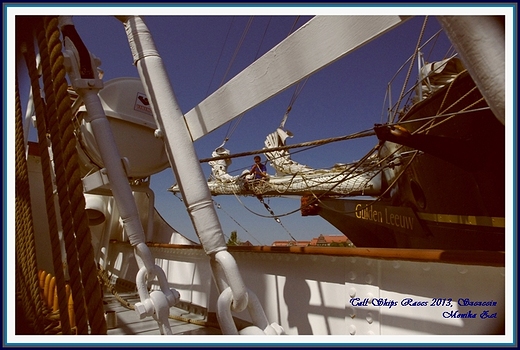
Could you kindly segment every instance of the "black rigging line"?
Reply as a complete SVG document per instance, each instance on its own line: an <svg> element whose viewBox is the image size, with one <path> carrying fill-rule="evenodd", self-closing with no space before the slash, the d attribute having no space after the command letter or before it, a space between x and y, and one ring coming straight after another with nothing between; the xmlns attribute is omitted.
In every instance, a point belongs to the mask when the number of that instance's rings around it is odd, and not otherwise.
<svg viewBox="0 0 520 350"><path fill-rule="evenodd" d="M292 35L292 33L296 27L297 23L300 18L300 16L297 16L287 36L289 36L291 33Z"/></svg>
<svg viewBox="0 0 520 350"><path fill-rule="evenodd" d="M222 145L219 147L222 147L229 139L236 129L240 123L245 113L240 114L237 119L234 123L232 122L229 124L227 132ZM258 46L257 51L255 54L254 62L257 59L263 42L266 36L267 31L270 25L270 24L272 17L269 17L269 20L266 27L265 27L263 35L259 45ZM247 31L249 29L250 25L250 23L248 23ZM253 17L251 17L250 21L252 21ZM234 124L233 126L231 125Z"/></svg>
<svg viewBox="0 0 520 350"><path fill-rule="evenodd" d="M237 46L233 55L230 61L226 71L222 79L220 86L222 86L234 62L248 32L251 26L254 17L251 16L248 21ZM235 130L238 124L243 116L242 114L234 125L232 128L232 122L228 126L228 130L224 139L223 144L219 147L221 147L228 141L230 136Z"/></svg>
<svg viewBox="0 0 520 350"><path fill-rule="evenodd" d="M279 127L282 128L284 127L288 117L289 112L292 110L292 106L293 106L296 100L303 89L309 77L307 77L303 82L301 81L297 84L294 91L290 101ZM298 21L300 17L301 16L297 16L289 33L288 36L293 32L296 27Z"/></svg>
<svg viewBox="0 0 520 350"><path fill-rule="evenodd" d="M248 21L237 46L235 50L228 66L220 84L220 86L222 86L231 68L242 45L251 25L254 18L250 17Z"/></svg>
<svg viewBox="0 0 520 350"><path fill-rule="evenodd" d="M207 98L208 97L211 85L213 82L216 72L217 69L219 65L219 63L222 57L225 45L222 45L222 48L218 59L213 72L212 77L208 86L205 97ZM225 41L224 42L225 44L228 40L228 39L235 17L233 16L227 32Z"/></svg>
<svg viewBox="0 0 520 350"><path fill-rule="evenodd" d="M308 78L302 83L300 82L297 86L289 104L289 106L286 112L281 125L283 127L288 114L292 107L296 99L303 88ZM243 118L244 114L241 114L234 123L230 123L223 142L220 148L227 142L238 126ZM232 63L236 56L250 27L254 17L250 17L250 19L247 25L236 51L225 75L227 75ZM271 19L273 17L270 17L255 55L255 60L257 59L263 42L266 36L267 31L270 25ZM287 36L289 36L295 29L300 16L297 16ZM221 85L221 87L224 81L223 78Z"/></svg>
<svg viewBox="0 0 520 350"><path fill-rule="evenodd" d="M296 148L323 145L328 143L347 140L375 135L375 132L371 129L348 135L313 141L300 143L291 145L269 148L265 148L261 150L246 152L238 153L231 155L225 155L216 157L199 159L199 162L202 163L218 160L236 158L255 154L259 154Z"/></svg>
<svg viewBox="0 0 520 350"><path fill-rule="evenodd" d="M296 240L291 234L288 230L283 224L278 216L276 216L274 212L265 201L264 201L262 196L258 194L257 198L264 206L271 215L274 220L282 226L282 227L287 233L293 241L297 241Z"/></svg>
<svg viewBox="0 0 520 350"><path fill-rule="evenodd" d="M257 240L254 236L237 221L226 211L223 209L221 205L213 200L213 201L217 208L221 210L227 215L239 226L246 232L260 245L262 245L262 243Z"/></svg>
<svg viewBox="0 0 520 350"><path fill-rule="evenodd" d="M258 47L257 51L255 55L255 60L254 58L255 62L257 58L258 58L261 47L266 36L267 31L270 25L270 24L272 17L269 17L269 20L266 27L265 28L262 38Z"/></svg>

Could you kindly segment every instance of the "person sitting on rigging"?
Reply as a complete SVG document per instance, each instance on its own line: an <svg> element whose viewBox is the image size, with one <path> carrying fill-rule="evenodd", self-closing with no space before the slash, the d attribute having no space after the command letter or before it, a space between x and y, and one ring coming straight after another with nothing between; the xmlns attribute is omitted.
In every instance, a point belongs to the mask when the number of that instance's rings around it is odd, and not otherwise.
<svg viewBox="0 0 520 350"><path fill-rule="evenodd" d="M264 179L268 177L267 170L265 164L261 163L261 157L259 156L255 156L254 158L255 164L251 167L250 174L251 175L253 175L253 180L255 181Z"/></svg>

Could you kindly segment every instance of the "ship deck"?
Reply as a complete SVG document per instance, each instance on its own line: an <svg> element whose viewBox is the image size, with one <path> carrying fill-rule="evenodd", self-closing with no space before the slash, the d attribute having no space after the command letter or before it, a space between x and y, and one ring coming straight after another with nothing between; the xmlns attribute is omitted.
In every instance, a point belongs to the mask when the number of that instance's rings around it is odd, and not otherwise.
<svg viewBox="0 0 520 350"><path fill-rule="evenodd" d="M108 328L107 335L161 335L157 321L152 317L147 317L141 320L134 310L123 305L116 296L108 293L104 298L104 304ZM177 307L172 307L170 310L170 325L173 335L222 335L215 316L202 314L196 310L187 310ZM139 296L137 292L129 292L127 293L119 293L120 297L132 305L140 301Z"/></svg>

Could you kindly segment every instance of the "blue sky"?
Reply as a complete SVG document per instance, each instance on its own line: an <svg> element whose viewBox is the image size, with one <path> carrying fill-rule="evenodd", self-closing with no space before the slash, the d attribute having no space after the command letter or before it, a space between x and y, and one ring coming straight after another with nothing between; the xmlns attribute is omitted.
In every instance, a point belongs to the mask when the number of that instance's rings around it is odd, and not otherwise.
<svg viewBox="0 0 520 350"><path fill-rule="evenodd" d="M198 11L188 16L179 14L172 8L166 17L164 11L145 11L144 19L152 34L167 70L181 109L185 114L220 86L286 37L294 26L301 26L313 16L309 8L272 9L254 17L239 51L237 47L251 16L260 12L246 7L238 11L221 7L218 11L200 11L200 14L219 14L211 16L200 16ZM387 83L410 55L417 44L424 17L418 15L395 29L327 67L309 78L294 103L285 127L295 135L287 144L304 142L345 135L372 128L374 124L384 121L382 113ZM218 196L213 198L221 207L217 210L224 233L228 238L231 231L237 231L240 240L269 245L276 240L287 240L293 237L298 240L308 240L321 234L340 235L339 231L319 217L302 217L299 212L285 216L299 207L299 198L272 198L265 201L281 219L282 226L271 218L265 218L269 213L255 197ZM275 131L288 107L295 91L292 87L245 114L238 124L227 124L195 142L195 147L199 158L209 158L213 150L229 137L225 146L232 154L262 149L267 134ZM74 16L74 23L87 48L102 61L105 82L118 77L138 77L122 24L112 16ZM372 137L366 139L339 142L293 154L292 159L315 168L328 168L337 163L347 163L361 158L378 140ZM177 230L190 239L198 241L184 204L167 190L176 180L171 170L167 169L151 177L151 186L156 196L156 209ZM252 164L252 156L234 159L229 169L235 175ZM444 36L438 43L433 60L442 59L450 52L450 43ZM425 39L441 28L433 15L428 21ZM329 12L349 14L349 8L341 7ZM208 177L211 168L204 162L201 168ZM421 9L417 14L434 13L426 9ZM367 15L378 12L371 8L366 10ZM394 88L394 96L401 90L399 85ZM268 170L272 175L275 171L268 166ZM232 65L231 58L236 54Z"/></svg>
<svg viewBox="0 0 520 350"><path fill-rule="evenodd" d="M227 81L288 35L295 23L299 26L309 20L310 16L269 16L255 17L250 24L250 16L192 17L144 17L167 69L180 106L185 113L218 88L223 80ZM288 142L297 143L344 135L367 129L380 122L386 85L394 73L411 54L423 22L423 18L415 18L384 38L369 44L365 48L308 79L293 105L286 127L296 135ZM275 240L286 240L292 237L298 240L310 239L321 234L341 234L337 229L319 217L302 217L299 212L280 217L282 225L270 218L264 218L255 214L270 215L264 206L255 198L248 197L220 196L213 199L221 206L217 210L225 236L235 229L242 241L248 240L254 244L270 244ZM101 58L106 80L123 76L137 76L137 72L131 63L131 57L122 26L115 18L80 18L74 18L77 29L90 51ZM279 125L295 91L295 86L245 115L225 145L233 153L262 149L265 137ZM152 177L151 184L156 194L158 211L171 225L190 239L197 239L183 203L165 189L175 182L172 170L168 169ZM377 142L374 137L360 142L350 141L337 143L296 154L292 158L314 168L327 168L337 163L350 162L360 158ZM194 143L199 158L208 158L236 125L233 121ZM267 202L277 215L293 211L299 207L299 199L270 198ZM233 160L229 170L236 171L252 165L252 156ZM235 51L248 23L250 27L240 48ZM439 28L435 18L430 18L431 33ZM203 162L204 173L209 176L210 166ZM226 76L226 71L235 52L236 57ZM109 38L105 33L114 33Z"/></svg>

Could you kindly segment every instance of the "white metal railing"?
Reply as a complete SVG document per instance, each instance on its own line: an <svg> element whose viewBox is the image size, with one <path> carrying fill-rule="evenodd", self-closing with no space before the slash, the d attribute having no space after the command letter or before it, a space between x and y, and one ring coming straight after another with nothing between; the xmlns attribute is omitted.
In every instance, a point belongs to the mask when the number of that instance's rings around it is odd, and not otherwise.
<svg viewBox="0 0 520 350"><path fill-rule="evenodd" d="M229 250L236 260L246 284L254 291L263 307L267 319L274 320L290 335L312 334L317 335L390 335L394 334L407 335L425 334L450 335L480 335L499 334L504 330L508 301L505 295L505 279L504 254L499 252L452 252L432 250L334 248L327 247L307 249L296 247L281 249L273 247L237 247ZM228 303L225 292L221 300L213 285L207 282L207 277L211 275L208 259L200 247L157 245L150 245L151 252L162 261L163 266L170 264L191 271L183 276L176 274L169 275L169 285L179 291L181 300L190 300L212 312L218 312L218 303ZM475 301L496 301L494 306L466 306L459 304L459 299ZM252 323L251 313L247 312L231 312L236 317ZM470 322L462 317L470 312L478 316ZM118 251L125 250L125 243L114 243ZM384 299L398 303L392 306L384 303ZM490 318L480 317L487 310Z"/></svg>

